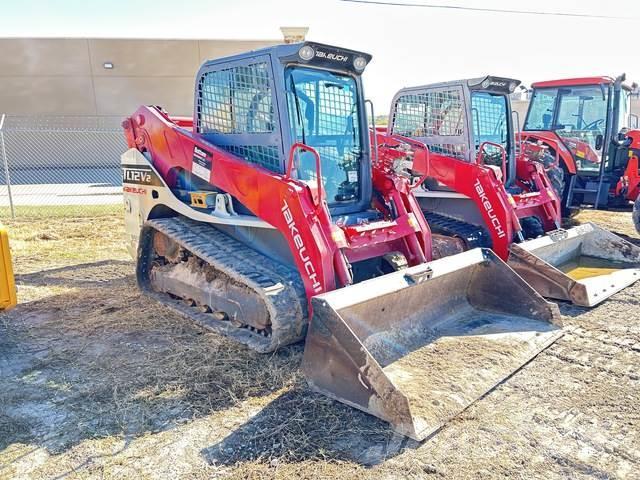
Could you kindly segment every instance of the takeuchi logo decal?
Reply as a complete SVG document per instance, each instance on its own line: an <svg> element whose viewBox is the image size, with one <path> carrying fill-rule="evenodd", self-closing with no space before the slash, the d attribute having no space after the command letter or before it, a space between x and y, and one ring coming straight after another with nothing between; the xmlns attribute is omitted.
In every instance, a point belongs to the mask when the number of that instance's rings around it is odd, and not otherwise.
<svg viewBox="0 0 640 480"><path fill-rule="evenodd" d="M321 58L336 61L343 62L343 63L348 61L349 57L348 55L345 55L333 53L328 53L320 50L316 50L315 56L319 58Z"/></svg>
<svg viewBox="0 0 640 480"><path fill-rule="evenodd" d="M490 220L491 224L493 228L496 232L499 238L503 238L507 235L499 219L495 213L494 209L491 203L488 198L486 193L479 179L477 179L474 185L474 187L485 210Z"/></svg>
<svg viewBox="0 0 640 480"><path fill-rule="evenodd" d="M322 290L322 286L317 278L317 272L315 267L311 261L307 251L306 247L297 227L290 208L285 199L281 211L286 222L294 244L297 250L297 254L304 265L305 272L308 278L312 283L312 288L316 293L320 293Z"/></svg>

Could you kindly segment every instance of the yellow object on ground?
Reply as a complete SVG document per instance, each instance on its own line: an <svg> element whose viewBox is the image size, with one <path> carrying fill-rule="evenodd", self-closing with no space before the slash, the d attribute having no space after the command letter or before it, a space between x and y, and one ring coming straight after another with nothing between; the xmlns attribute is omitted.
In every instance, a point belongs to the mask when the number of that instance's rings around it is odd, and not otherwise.
<svg viewBox="0 0 640 480"><path fill-rule="evenodd" d="M0 309L5 310L14 307L17 303L15 282L12 265L11 255L9 247L8 232L2 227L0 227Z"/></svg>

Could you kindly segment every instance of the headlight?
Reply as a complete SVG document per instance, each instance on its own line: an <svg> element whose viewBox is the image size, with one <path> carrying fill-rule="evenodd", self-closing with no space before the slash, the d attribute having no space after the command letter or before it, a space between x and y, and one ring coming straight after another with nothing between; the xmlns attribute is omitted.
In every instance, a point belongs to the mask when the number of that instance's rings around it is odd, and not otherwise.
<svg viewBox="0 0 640 480"><path fill-rule="evenodd" d="M364 57L359 56L354 59L353 64L354 68L358 71L363 71L368 63Z"/></svg>
<svg viewBox="0 0 640 480"><path fill-rule="evenodd" d="M512 93L514 92L517 86L517 83L512 81L512 82L509 83L509 92Z"/></svg>
<svg viewBox="0 0 640 480"><path fill-rule="evenodd" d="M301 47L298 53L301 59L307 61L311 60L315 55L315 50L310 46L306 45L302 47Z"/></svg>
<svg viewBox="0 0 640 480"><path fill-rule="evenodd" d="M487 89L489 88L491 84L491 80L487 78L481 84L482 88Z"/></svg>

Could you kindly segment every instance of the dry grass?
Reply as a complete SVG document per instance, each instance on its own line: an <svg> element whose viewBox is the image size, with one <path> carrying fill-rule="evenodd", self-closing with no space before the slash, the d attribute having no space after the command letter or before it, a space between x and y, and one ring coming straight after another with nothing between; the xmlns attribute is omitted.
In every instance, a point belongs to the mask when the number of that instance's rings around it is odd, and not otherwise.
<svg viewBox="0 0 640 480"><path fill-rule="evenodd" d="M65 210L58 207L41 212L41 216L19 216L14 220L7 220L3 223L9 231L12 252L15 258L16 271L21 274L36 272L41 270L106 260L129 260L124 241L125 237L121 209L110 206L103 214L96 215L96 210L89 208L84 215L65 216Z"/></svg>
<svg viewBox="0 0 640 480"><path fill-rule="evenodd" d="M593 222L618 234L623 235L632 239L638 240L638 235L633 224L632 217L632 213L628 211L606 211L583 210L571 221L577 224L587 222Z"/></svg>
<svg viewBox="0 0 640 480"><path fill-rule="evenodd" d="M606 478L630 476L640 467L640 418L634 406L640 399L640 379L635 371L640 358L640 320L637 285L591 311L562 306L568 324L576 329L503 385L455 419L430 440L419 444L393 434L383 422L309 391L299 371L302 346L288 347L271 356L261 356L213 333L204 331L164 308L139 296L122 241L124 232L119 214L107 214L94 217L56 218L9 223L21 305L0 318L0 478L412 478L437 477ZM588 212L575 221L593 219L637 240L628 213Z"/></svg>

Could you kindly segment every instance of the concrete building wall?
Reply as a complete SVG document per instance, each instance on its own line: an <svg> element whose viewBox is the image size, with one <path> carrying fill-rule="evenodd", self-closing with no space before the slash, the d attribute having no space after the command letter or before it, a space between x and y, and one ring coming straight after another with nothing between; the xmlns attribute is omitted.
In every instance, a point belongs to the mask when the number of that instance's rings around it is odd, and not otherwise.
<svg viewBox="0 0 640 480"><path fill-rule="evenodd" d="M148 39L115 39L5 38L0 40L0 114L29 115L126 115L142 104L158 104L174 115L192 115L194 77L200 65L206 60L282 43L284 39L242 41L238 40L170 40ZM105 68L105 63L113 64L113 69Z"/></svg>

